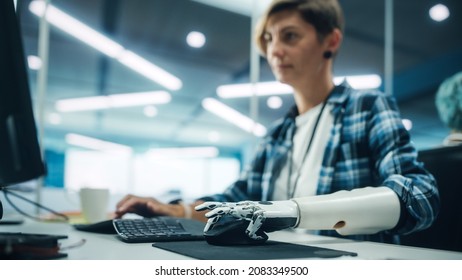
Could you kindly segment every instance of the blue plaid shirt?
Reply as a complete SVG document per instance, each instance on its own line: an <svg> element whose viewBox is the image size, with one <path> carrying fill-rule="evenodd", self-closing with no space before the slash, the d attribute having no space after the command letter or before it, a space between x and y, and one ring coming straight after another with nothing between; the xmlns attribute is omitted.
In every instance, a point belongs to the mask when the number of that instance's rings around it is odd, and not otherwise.
<svg viewBox="0 0 462 280"><path fill-rule="evenodd" d="M334 122L324 154L317 189L317 195L327 194L342 190L348 190L370 186L385 186L395 191L401 201L401 216L397 226L393 229L373 235L365 235L347 236L352 239L399 243L398 235L425 229L431 225L436 217L439 209L439 196L435 180L416 159L417 153L410 140L409 134L404 127L394 98L378 91L358 91L344 84L335 88L328 101L332 108ZM299 114L294 106L285 117L274 124L259 146L252 162L242 173L239 180L226 189L224 193L204 198L205 200L226 201L238 201L247 200L262 201L271 200L275 181L285 162L293 143L292 139L296 128L295 117ZM339 236L335 231L321 231L323 235Z"/></svg>

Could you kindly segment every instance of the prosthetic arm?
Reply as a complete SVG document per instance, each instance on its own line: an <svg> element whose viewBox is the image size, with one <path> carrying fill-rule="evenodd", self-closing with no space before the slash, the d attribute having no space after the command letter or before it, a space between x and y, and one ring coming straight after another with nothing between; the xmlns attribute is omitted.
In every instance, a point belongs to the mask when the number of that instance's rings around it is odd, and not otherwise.
<svg viewBox="0 0 462 280"><path fill-rule="evenodd" d="M266 238L258 232L269 232L286 228L295 227L318 230L329 230L334 229L342 235L361 234L373 234L383 230L392 229L397 223L400 216L400 202L395 192L386 187L369 187L348 191L340 191L332 194L299 198L286 201L259 202L249 201L234 203L206 202L195 207L197 211L212 210L204 215L209 219L204 231L205 233L223 217L231 217L237 220L244 219L250 221L245 233L252 239L259 239Z"/></svg>
<svg viewBox="0 0 462 280"><path fill-rule="evenodd" d="M365 234L373 234L385 230L393 228L398 222L400 215L400 204L399 199L395 192L386 187L368 187L347 191L340 191L332 194L309 197L297 198L293 199L299 207L300 211L300 220L298 227L306 229L324 230L335 229L340 235Z"/></svg>

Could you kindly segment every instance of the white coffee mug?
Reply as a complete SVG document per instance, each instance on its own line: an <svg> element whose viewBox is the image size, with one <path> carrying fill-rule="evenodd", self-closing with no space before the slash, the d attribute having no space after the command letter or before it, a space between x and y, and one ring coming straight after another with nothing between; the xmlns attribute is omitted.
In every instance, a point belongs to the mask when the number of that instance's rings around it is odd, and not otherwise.
<svg viewBox="0 0 462 280"><path fill-rule="evenodd" d="M81 208L83 215L84 219L89 223L94 223L102 221L108 219L108 212L109 194L109 190L105 188L95 188L85 187L80 189L79 193L80 199Z"/></svg>

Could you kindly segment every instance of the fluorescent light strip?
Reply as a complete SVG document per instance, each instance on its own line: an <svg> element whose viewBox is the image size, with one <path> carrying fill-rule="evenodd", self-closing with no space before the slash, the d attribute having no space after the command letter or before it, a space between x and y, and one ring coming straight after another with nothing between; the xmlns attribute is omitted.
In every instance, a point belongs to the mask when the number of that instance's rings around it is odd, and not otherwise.
<svg viewBox="0 0 462 280"><path fill-rule="evenodd" d="M146 92L132 93L116 94L105 96L98 96L79 98L66 99L57 101L55 105L56 110L60 112L74 112L78 111L101 110L113 108L129 107L168 103L171 101L171 97L169 93L164 91L156 91L152 92Z"/></svg>
<svg viewBox="0 0 462 280"><path fill-rule="evenodd" d="M46 11L46 18L49 23L80 40L88 45L109 56L114 58L118 56L124 49L121 45L106 37L98 32L72 17L51 5L49 5L47 9L45 1L32 1L29 7L30 11L36 15L42 18Z"/></svg>
<svg viewBox="0 0 462 280"><path fill-rule="evenodd" d="M182 88L182 81L169 73L140 56L133 52L128 50L126 50L118 57L118 61L128 67L149 79L150 79L162 85L171 90L178 90Z"/></svg>
<svg viewBox="0 0 462 280"><path fill-rule="evenodd" d="M109 152L125 154L132 154L132 149L131 147L98 139L85 136L77 134L69 133L65 137L67 143L72 145L89 149L102 151Z"/></svg>
<svg viewBox="0 0 462 280"><path fill-rule="evenodd" d="M53 25L106 55L116 59L121 63L159 84L171 90L179 90L182 86L182 81L176 77L169 73L143 58L128 50L118 43L112 40L72 17L51 5L47 6L45 2L40 0L35 0L30 3L29 10L37 16L42 17L46 14L46 20Z"/></svg>
<svg viewBox="0 0 462 280"><path fill-rule="evenodd" d="M293 89L291 86L275 81L268 82L261 82L254 85L248 83L240 84L222 85L217 88L217 95L221 98L236 98L251 97L254 93L258 96L283 95L293 93ZM359 75L357 76L335 77L333 82L337 85L340 84L343 80L347 79L347 81L354 89L367 89L378 88L383 83L379 75Z"/></svg>
<svg viewBox="0 0 462 280"><path fill-rule="evenodd" d="M246 116L213 98L207 98L202 101L202 105L205 109L214 114L235 125L242 129L259 137L266 135L266 128L262 125L254 121L250 118Z"/></svg>
<svg viewBox="0 0 462 280"><path fill-rule="evenodd" d="M291 86L274 81L270 82L261 82L254 85L248 83L246 84L242 84L222 85L217 88L217 93L219 97L224 98L231 98L248 97L253 95L253 91L257 96L264 96L282 94L292 94L293 90Z"/></svg>
<svg viewBox="0 0 462 280"><path fill-rule="evenodd" d="M161 148L151 149L147 152L147 156L151 159L161 159L182 158L214 158L218 156L219 152L218 148L214 147L181 147L179 148Z"/></svg>
<svg viewBox="0 0 462 280"><path fill-rule="evenodd" d="M349 76L335 77L333 82L337 85L341 83L345 80L349 83L352 88L357 89L375 89L380 87L382 83L382 80L380 76L375 74L372 74L368 75L361 75Z"/></svg>

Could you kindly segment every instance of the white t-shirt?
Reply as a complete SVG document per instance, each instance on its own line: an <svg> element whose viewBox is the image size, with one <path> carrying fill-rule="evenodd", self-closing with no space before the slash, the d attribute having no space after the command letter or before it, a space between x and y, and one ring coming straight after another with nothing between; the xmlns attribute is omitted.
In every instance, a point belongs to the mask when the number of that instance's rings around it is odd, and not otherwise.
<svg viewBox="0 0 462 280"><path fill-rule="evenodd" d="M333 117L331 113L332 107L328 103L325 107L320 118L311 147L304 162L303 160L312 135L314 126L322 107L323 102L303 114L296 117L296 130L293 141L293 152L288 154L293 156L286 161L285 165L282 169L279 176L275 182L275 187L272 200L286 200L292 198L288 196L293 193L294 187L296 185L295 191L293 197L311 196L315 195L318 183L319 175L325 149L329 138L330 132L333 126ZM289 177L289 160L292 160L292 174L290 177L290 184L288 187Z"/></svg>

